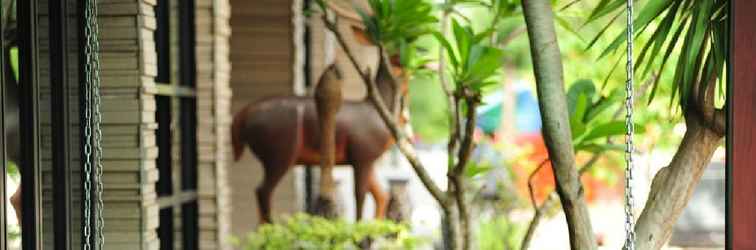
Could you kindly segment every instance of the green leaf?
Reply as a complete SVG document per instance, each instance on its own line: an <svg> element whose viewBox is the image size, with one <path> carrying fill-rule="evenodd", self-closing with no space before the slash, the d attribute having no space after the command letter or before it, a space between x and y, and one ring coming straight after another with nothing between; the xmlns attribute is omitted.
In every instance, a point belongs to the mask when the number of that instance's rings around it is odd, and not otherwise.
<svg viewBox="0 0 756 250"><path fill-rule="evenodd" d="M19 51L18 47L13 46L10 50L11 69L12 69L14 75L17 82L19 79Z"/></svg>
<svg viewBox="0 0 756 250"><path fill-rule="evenodd" d="M584 39L580 33L575 30L569 22L562 17L558 15L556 15L555 18L560 27L577 37L579 40L584 41Z"/></svg>
<svg viewBox="0 0 756 250"><path fill-rule="evenodd" d="M611 77L614 73L618 67L618 66L622 60L622 56L626 55L626 52L623 52L621 56L616 59L615 62L610 71L605 77L601 87L601 90L604 90L606 88Z"/></svg>
<svg viewBox="0 0 756 250"><path fill-rule="evenodd" d="M671 4L672 0L655 0L653 1L649 1L642 9L638 17L633 20L633 28L636 34L640 33L649 25L653 18L657 16L665 10ZM626 41L627 35L627 28L625 28L623 32L618 36L615 39L601 54L598 58L603 58L611 52L615 51L622 43Z"/></svg>
<svg viewBox="0 0 756 250"><path fill-rule="evenodd" d="M490 172L493 168L490 166L475 164L469 164L465 169L465 176L469 178L473 178L478 176L479 175L484 174Z"/></svg>
<svg viewBox="0 0 756 250"><path fill-rule="evenodd" d="M484 46L475 46L474 53L470 54L476 56L470 58L470 62L471 66L466 73L471 77L470 81L474 82L481 81L488 78L492 76L501 68L503 52L496 48Z"/></svg>
<svg viewBox="0 0 756 250"><path fill-rule="evenodd" d="M583 144L576 145L574 148L575 151L585 151L590 152L595 154L600 153L607 151L622 151L626 150L624 145L612 144L608 144L586 143L581 143Z"/></svg>
<svg viewBox="0 0 756 250"><path fill-rule="evenodd" d="M689 36L686 37L686 44L690 45L688 52L692 53L687 57L687 61L680 61L677 63L684 63L683 72L682 83L684 87L681 97L681 101L687 101L690 92L688 87L692 87L692 82L697 81L701 81L701 86L705 86L707 81L704 79L696 79L705 62L704 52L703 47L707 37L709 26L710 15L709 14L712 10L712 1L699 1L697 7L698 7L693 17L693 25L690 27L692 32L688 32Z"/></svg>
<svg viewBox="0 0 756 250"><path fill-rule="evenodd" d="M368 34L370 39L372 43L378 44L381 42L381 38L380 29L378 25L377 20L375 17L369 15L363 10L359 8L356 8L356 12L360 15L366 28L366 33Z"/></svg>
<svg viewBox="0 0 756 250"><path fill-rule="evenodd" d="M678 1L679 2L675 2L667 12L664 18L652 36L651 40L647 43L646 47L649 45L653 44L653 48L650 55L658 55L662 47L669 37L669 33L672 29L675 24L675 20L678 13L677 11L682 3ZM653 56L647 64L642 74L644 76L648 75L653 64ZM643 59L642 56L636 64L636 68L640 69Z"/></svg>
<svg viewBox="0 0 756 250"><path fill-rule="evenodd" d="M618 13L609 21L607 25L605 25L589 43L587 47L586 45L586 50L591 49L596 43L599 39L601 37L605 34L605 33L612 25L621 15L623 13L619 12L621 13Z"/></svg>
<svg viewBox="0 0 756 250"><path fill-rule="evenodd" d="M499 84L499 81L495 81L493 80L491 81L479 81L472 84L471 85L470 87L476 91L479 92L483 91L485 88L491 86Z"/></svg>
<svg viewBox="0 0 756 250"><path fill-rule="evenodd" d="M606 123L600 124L590 129L582 139L585 141L589 141L600 138L604 138L612 136L623 135L627 132L626 125L625 121L612 121ZM636 134L641 134L645 132L644 127L636 124L634 129Z"/></svg>
<svg viewBox="0 0 756 250"><path fill-rule="evenodd" d="M589 16L587 19L586 24L595 21L608 14L616 10L624 4L626 0L601 0L597 6Z"/></svg>
<svg viewBox="0 0 756 250"><path fill-rule="evenodd" d="M677 45L677 42L682 33L687 25L684 21L677 29L670 39L670 41L666 47L666 51L662 59L661 65L659 68L659 73L663 72L668 61L672 53ZM649 103L653 100L656 94L661 77L662 76L657 76L655 80L651 89L651 93L649 99ZM686 18L682 20L687 20Z"/></svg>
<svg viewBox="0 0 756 250"><path fill-rule="evenodd" d="M460 25L456 20L457 19L452 19L452 23L453 31L457 46L457 50L459 53L459 59L463 64L468 61L468 57L471 49L471 43L472 38L465 28Z"/></svg>
<svg viewBox="0 0 756 250"><path fill-rule="evenodd" d="M580 79L573 83L569 88L567 94L568 108L568 112L573 115L576 111L576 105L578 98L581 94L586 95L587 104L591 104L592 101L595 95L596 91L594 83L590 80L586 79ZM580 120L584 119L580 116Z"/></svg>
<svg viewBox="0 0 756 250"><path fill-rule="evenodd" d="M603 97L603 96L595 103L590 107L584 118L584 123L590 123L598 116L602 113L610 108L610 107L615 106L621 103L620 101L623 95L623 89L617 88L612 91L609 96Z"/></svg>
<svg viewBox="0 0 756 250"><path fill-rule="evenodd" d="M570 125L572 134L572 138L575 139L582 136L586 131L586 124L582 122L582 117L583 117L588 106L588 98L586 94L580 93L577 98L575 106L575 112L570 115Z"/></svg>
<svg viewBox="0 0 756 250"><path fill-rule="evenodd" d="M459 66L459 61L456 56L453 48L449 42L442 34L438 32L434 32L433 34L436 39L445 49L447 53L446 53L449 57L450 61L455 68ZM445 65L440 65L441 68Z"/></svg>

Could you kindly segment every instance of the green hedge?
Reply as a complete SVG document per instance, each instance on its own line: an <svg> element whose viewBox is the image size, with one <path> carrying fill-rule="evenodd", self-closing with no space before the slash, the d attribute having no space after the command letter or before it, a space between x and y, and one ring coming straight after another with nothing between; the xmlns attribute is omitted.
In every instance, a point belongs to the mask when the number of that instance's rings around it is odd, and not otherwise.
<svg viewBox="0 0 756 250"><path fill-rule="evenodd" d="M388 221L380 220L355 222L357 223L348 222L342 219L332 220L301 214L297 214L281 223L261 225L256 232L250 233L245 239L234 239L234 243L238 248L246 250L265 250L290 249L294 250L303 249L317 249L340 250L359 249L370 241L370 249L415 249L426 242L421 239L410 235L409 226Z"/></svg>

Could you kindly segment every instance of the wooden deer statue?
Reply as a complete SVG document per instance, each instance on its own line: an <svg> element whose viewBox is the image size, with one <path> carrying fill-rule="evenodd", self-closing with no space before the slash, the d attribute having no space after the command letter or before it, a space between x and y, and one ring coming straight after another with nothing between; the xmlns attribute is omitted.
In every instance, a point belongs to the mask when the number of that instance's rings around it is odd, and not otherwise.
<svg viewBox="0 0 756 250"><path fill-rule="evenodd" d="M316 106L313 97L298 97L290 96L269 98L248 105L234 115L232 126L232 140L235 158L238 162L246 144L262 163L264 171L263 181L256 190L261 221L271 223L271 196L277 184L293 165L298 164L315 166L320 163L320 132ZM366 193L370 192L376 201L376 218L382 218L385 214L388 198L387 194L381 187L375 173L374 164L394 143L393 137L374 107L367 98L359 101L344 101L336 115L335 148L335 163L339 165L351 165L354 170L356 209L356 216L358 220L362 218L362 211ZM408 80L395 57L390 60L381 55L375 81L382 97L390 111L399 106L402 98L406 97ZM353 27L357 41L363 44L371 44L363 31ZM328 79L339 79L339 70L334 66L330 66L324 73ZM394 112L401 124L406 122L401 112Z"/></svg>

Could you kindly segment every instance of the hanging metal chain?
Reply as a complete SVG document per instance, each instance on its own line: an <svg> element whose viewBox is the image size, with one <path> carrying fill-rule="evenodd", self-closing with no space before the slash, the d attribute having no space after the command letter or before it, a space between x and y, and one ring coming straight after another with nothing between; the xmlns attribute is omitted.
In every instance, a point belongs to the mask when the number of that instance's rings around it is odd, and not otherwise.
<svg viewBox="0 0 756 250"><path fill-rule="evenodd" d="M627 31L626 35L627 41L627 64L626 66L627 78L625 86L626 88L626 98L625 102L626 114L626 144L625 157L626 161L625 180L625 231L626 235L625 250L635 250L635 238L634 225L635 223L633 211L634 207L634 199L632 191L632 187L634 160L633 156L635 149L633 144L634 130L633 112L634 94L634 76L633 53L633 0L626 0L627 16Z"/></svg>
<svg viewBox="0 0 756 250"><path fill-rule="evenodd" d="M87 158L85 161L85 202L84 221L85 219L84 232L85 236L84 249L88 250L92 249L92 220L95 220L95 230L98 232L94 240L97 245L97 249L103 249L104 243L104 233L103 204L102 196L103 192L102 173L103 175L102 156L103 152L101 144L102 140L101 124L102 118L100 110L101 101L100 94L100 68L99 53L100 49L99 42L99 30L97 24L97 0L87 0L85 12L85 37L86 41L85 52L86 57L85 76L86 81L85 96L86 100L85 115L86 120L85 129L85 155ZM92 210L92 178L94 172L96 209ZM92 218L92 211L94 211L94 218Z"/></svg>
<svg viewBox="0 0 756 250"><path fill-rule="evenodd" d="M92 135L92 86L90 59L89 55L92 49L88 44L85 48L86 61L85 74L85 79L84 96L85 94L84 121L85 125L84 130L84 183L83 187L84 191L84 199L83 204L84 208L83 215L84 223L83 227L84 241L84 250L91 250L91 211L92 161L92 142L93 144ZM85 27L87 35L89 33L89 24Z"/></svg>

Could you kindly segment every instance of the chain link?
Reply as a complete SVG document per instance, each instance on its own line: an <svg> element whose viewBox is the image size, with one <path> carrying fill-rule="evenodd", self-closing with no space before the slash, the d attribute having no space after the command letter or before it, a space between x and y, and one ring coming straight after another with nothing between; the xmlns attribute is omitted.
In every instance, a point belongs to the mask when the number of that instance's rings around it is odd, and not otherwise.
<svg viewBox="0 0 756 250"><path fill-rule="evenodd" d="M85 71L85 106L84 111L85 117L84 140L84 177L84 210L83 214L84 222L83 230L84 232L84 250L91 250L91 194L92 149L92 137L91 133L92 129L92 101L92 85L91 73L92 69L90 66L90 56L92 48L87 44L85 47L86 62ZM85 29L86 36L88 37L91 32L89 22L87 21ZM90 8L85 8L85 18L90 17Z"/></svg>
<svg viewBox="0 0 756 250"><path fill-rule="evenodd" d="M635 238L634 225L635 223L633 211L634 207L634 199L632 189L634 159L633 155L635 150L633 142L634 132L633 110L634 96L634 76L633 53L633 0L626 0L627 16L627 64L626 66L627 78L625 86L626 90L626 98L625 102L626 114L626 144L625 157L626 161L625 178L625 231L626 235L625 250L635 250Z"/></svg>
<svg viewBox="0 0 756 250"><path fill-rule="evenodd" d="M84 188L85 192L84 209L84 234L85 238L84 249L88 250L92 249L92 189L92 174L94 171L96 185L95 189L96 209L94 209L95 230L97 231L94 242L100 250L104 249L104 233L103 204L102 196L103 192L102 173L103 175L102 156L103 152L101 144L102 140L101 124L102 118L100 110L101 101L100 88L99 34L99 30L97 24L97 0L86 0L85 19L85 38L87 42L85 48L86 61L85 72L85 78L86 82L85 93L85 158L86 156L84 167L85 181Z"/></svg>

